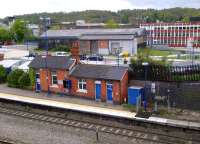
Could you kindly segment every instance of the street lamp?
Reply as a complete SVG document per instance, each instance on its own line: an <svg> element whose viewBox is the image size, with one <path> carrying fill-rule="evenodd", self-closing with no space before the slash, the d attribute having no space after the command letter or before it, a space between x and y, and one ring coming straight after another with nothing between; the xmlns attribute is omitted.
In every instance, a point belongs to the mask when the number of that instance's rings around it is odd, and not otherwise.
<svg viewBox="0 0 200 144"><path fill-rule="evenodd" d="M29 40L28 34L29 36L29 25L28 27L29 21L23 21L25 22L26 32L26 47L28 52L29 48L29 41L28 38ZM29 53L30 55L30 52Z"/></svg>
<svg viewBox="0 0 200 144"><path fill-rule="evenodd" d="M144 95L145 99L144 97L145 101L144 106L146 112L146 106L147 92L147 71L148 69L147 68L149 64L148 62L143 62L142 65L144 66L145 70L145 86Z"/></svg>
<svg viewBox="0 0 200 144"><path fill-rule="evenodd" d="M40 17L40 19L44 24L45 38L45 45L46 55L44 59L45 61L46 75L47 87L47 91L48 91L47 95L48 97L51 93L50 92L49 83L49 79L47 67L47 63L48 51L48 41L47 28L50 23L50 17Z"/></svg>
<svg viewBox="0 0 200 144"><path fill-rule="evenodd" d="M120 54L122 47L118 47L117 50L117 64L119 68L120 58Z"/></svg>
<svg viewBox="0 0 200 144"><path fill-rule="evenodd" d="M46 56L48 55L48 39L47 30L50 23L51 18L49 17L40 17L40 19L43 23L44 25L45 39L44 37L45 41L45 44Z"/></svg>
<svg viewBox="0 0 200 144"><path fill-rule="evenodd" d="M168 89L167 92L167 99L168 109L168 113L170 110L170 94L169 96L170 92L170 89Z"/></svg>

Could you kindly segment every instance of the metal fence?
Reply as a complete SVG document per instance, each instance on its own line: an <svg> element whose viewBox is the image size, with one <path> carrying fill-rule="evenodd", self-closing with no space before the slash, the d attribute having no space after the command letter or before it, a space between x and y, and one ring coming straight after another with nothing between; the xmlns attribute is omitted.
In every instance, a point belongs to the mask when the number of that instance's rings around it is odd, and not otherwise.
<svg viewBox="0 0 200 144"><path fill-rule="evenodd" d="M147 80L152 81L156 81L173 82L179 82L196 81L200 81L200 65L179 66L169 66L155 65L151 65L145 66L147 67L140 65L132 64L130 65L129 78L131 80L145 80L145 70L147 74Z"/></svg>
<svg viewBox="0 0 200 144"><path fill-rule="evenodd" d="M196 110L200 110L200 82L194 82L196 83L189 82L191 83L185 83L165 82L157 82L156 91L156 95L158 95L164 98L163 102L162 104L166 106L167 106L167 98L169 95L170 102L170 106L173 107L187 109Z"/></svg>

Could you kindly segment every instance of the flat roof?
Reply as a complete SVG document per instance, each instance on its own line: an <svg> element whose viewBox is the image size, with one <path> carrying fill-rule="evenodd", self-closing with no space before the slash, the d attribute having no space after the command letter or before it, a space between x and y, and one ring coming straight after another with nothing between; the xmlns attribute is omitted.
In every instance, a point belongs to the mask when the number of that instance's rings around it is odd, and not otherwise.
<svg viewBox="0 0 200 144"><path fill-rule="evenodd" d="M1 65L6 68L8 68L12 66L21 60L2 60L4 61L0 61L0 65Z"/></svg>
<svg viewBox="0 0 200 144"><path fill-rule="evenodd" d="M74 39L78 39L82 37L80 36L93 35L134 35L139 35L143 34L144 29L142 28L130 28L128 29L77 29L61 30L48 30L47 33L48 38L63 38ZM39 37L42 39L44 39L46 36L46 34L44 33Z"/></svg>

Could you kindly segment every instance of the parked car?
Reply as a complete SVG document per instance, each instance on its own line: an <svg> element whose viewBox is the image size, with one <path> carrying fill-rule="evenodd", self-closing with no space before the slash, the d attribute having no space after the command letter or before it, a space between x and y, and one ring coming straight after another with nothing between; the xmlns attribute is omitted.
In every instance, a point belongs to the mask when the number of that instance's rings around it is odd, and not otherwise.
<svg viewBox="0 0 200 144"><path fill-rule="evenodd" d="M93 56L89 56L87 59L87 60L92 61L103 61L103 56L99 55L91 55Z"/></svg>
<svg viewBox="0 0 200 144"><path fill-rule="evenodd" d="M65 52L56 52L56 56L66 56L68 54Z"/></svg>
<svg viewBox="0 0 200 144"><path fill-rule="evenodd" d="M80 55L80 60L87 60L87 56L85 55Z"/></svg>

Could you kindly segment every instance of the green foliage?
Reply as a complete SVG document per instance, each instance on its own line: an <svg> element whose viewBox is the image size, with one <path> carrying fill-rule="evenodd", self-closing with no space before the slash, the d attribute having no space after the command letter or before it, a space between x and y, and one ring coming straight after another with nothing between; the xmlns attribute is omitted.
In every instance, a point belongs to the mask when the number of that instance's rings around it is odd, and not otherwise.
<svg viewBox="0 0 200 144"><path fill-rule="evenodd" d="M19 77L18 81L20 88L29 88L31 84L31 79L30 81L29 74L28 73L24 73Z"/></svg>
<svg viewBox="0 0 200 144"><path fill-rule="evenodd" d="M27 20L31 23L39 24L40 22L39 16L46 16L51 17L52 20L57 23L64 21L74 21L78 20L83 19L88 22L106 22L111 19L118 23L130 23L134 25L137 25L142 22L156 22L156 19L157 20L165 22L170 22L181 21L186 17L196 17L200 16L200 9L188 8L172 8L168 9L163 9L159 10L151 9L141 9L125 10L121 10L117 12L105 11L93 10L89 10L78 12L74 12L66 13L62 12L50 13L39 13L22 15L20 16L15 16L19 19L22 19Z"/></svg>
<svg viewBox="0 0 200 144"><path fill-rule="evenodd" d="M110 21L109 19L106 23L106 28L113 28L111 29L118 28L119 27L118 23L116 23L112 18Z"/></svg>
<svg viewBox="0 0 200 144"><path fill-rule="evenodd" d="M146 55L153 56L165 56L165 57L173 53L169 51L159 50L157 50L149 48L140 48L139 50L138 48L138 53L142 53Z"/></svg>
<svg viewBox="0 0 200 144"><path fill-rule="evenodd" d="M34 86L36 81L36 73L34 69L30 68L29 71L30 85L30 86Z"/></svg>
<svg viewBox="0 0 200 144"><path fill-rule="evenodd" d="M5 29L0 27L0 41L3 41L1 42L6 41L12 40L11 39L11 35L9 31L10 30Z"/></svg>
<svg viewBox="0 0 200 144"><path fill-rule="evenodd" d="M189 17L185 17L181 20L184 22L189 22L190 20L190 18Z"/></svg>
<svg viewBox="0 0 200 144"><path fill-rule="evenodd" d="M165 66L169 65L165 56L160 60L155 60L150 57L152 53L152 51L148 49L144 49L139 51L138 52L137 56L131 58L131 64L143 65L141 64L144 62L148 62L149 64L156 65L160 65Z"/></svg>
<svg viewBox="0 0 200 144"><path fill-rule="evenodd" d="M6 76L7 78L6 69L4 67L0 65L0 83L2 83L6 82Z"/></svg>
<svg viewBox="0 0 200 144"><path fill-rule="evenodd" d="M20 42L22 42L25 38L25 36L28 32L28 30L27 30L25 21L18 19L17 19L11 27L10 32L11 30L12 35L15 40L15 41Z"/></svg>
<svg viewBox="0 0 200 144"><path fill-rule="evenodd" d="M19 88L20 87L19 82L19 78L25 73L21 70L15 69L17 70L12 71L8 76L7 78L8 86L10 87L14 87Z"/></svg>
<svg viewBox="0 0 200 144"><path fill-rule="evenodd" d="M59 51L70 52L70 47L66 45L59 45L56 47L51 49L51 51Z"/></svg>
<svg viewBox="0 0 200 144"><path fill-rule="evenodd" d="M128 110L132 112L135 112L136 110L136 106L134 105L126 104L122 104L123 107Z"/></svg>
<svg viewBox="0 0 200 144"><path fill-rule="evenodd" d="M60 26L58 25L54 25L49 28L52 30L59 30L60 28Z"/></svg>
<svg viewBox="0 0 200 144"><path fill-rule="evenodd" d="M200 79L200 74L192 74L188 75L190 74L184 75L177 74L172 76L172 80L179 82L186 81L192 81L190 80L195 81L199 81Z"/></svg>

